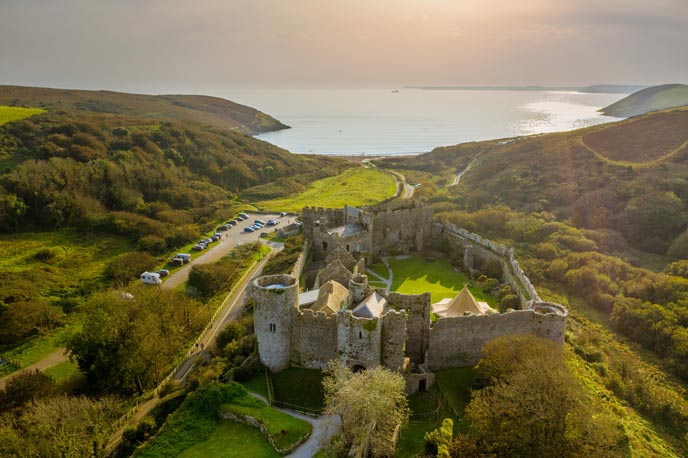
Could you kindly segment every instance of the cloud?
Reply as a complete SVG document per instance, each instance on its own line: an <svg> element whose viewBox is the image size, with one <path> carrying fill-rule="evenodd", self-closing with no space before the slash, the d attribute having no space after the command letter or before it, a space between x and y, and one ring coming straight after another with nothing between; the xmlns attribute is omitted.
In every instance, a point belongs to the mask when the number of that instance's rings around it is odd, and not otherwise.
<svg viewBox="0 0 688 458"><path fill-rule="evenodd" d="M64 0L0 0L0 82L31 84L149 90L172 88L191 91L206 88L236 85L333 84L580 84L603 82L628 82L649 83L682 80L688 72L688 61L675 57L683 54L688 31L688 3L681 0L608 0L604 2L588 0L530 0L522 3L511 0L346 0L231 0L117 0Z"/></svg>

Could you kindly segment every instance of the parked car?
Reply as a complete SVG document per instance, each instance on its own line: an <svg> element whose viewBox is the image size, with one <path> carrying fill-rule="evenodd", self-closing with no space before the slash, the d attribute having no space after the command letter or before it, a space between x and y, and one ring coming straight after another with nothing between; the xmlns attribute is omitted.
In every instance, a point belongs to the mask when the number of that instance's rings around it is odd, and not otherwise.
<svg viewBox="0 0 688 458"><path fill-rule="evenodd" d="M234 219L228 222L228 224L232 225L230 226L235 226L237 225L239 221L236 219Z"/></svg>
<svg viewBox="0 0 688 458"><path fill-rule="evenodd" d="M269 226L275 226L279 224L280 224L280 220L276 219L272 219L267 222L268 227Z"/></svg>
<svg viewBox="0 0 688 458"><path fill-rule="evenodd" d="M263 220L257 219L253 222L256 224L260 224L265 225L265 222Z"/></svg>
<svg viewBox="0 0 688 458"><path fill-rule="evenodd" d="M176 257L172 259L169 264L174 267L181 266L186 263L185 262L184 259Z"/></svg>
<svg viewBox="0 0 688 458"><path fill-rule="evenodd" d="M287 212L282 212L278 215L281 217L287 216Z"/></svg>
<svg viewBox="0 0 688 458"><path fill-rule="evenodd" d="M202 251L206 249L207 247L206 245L202 243L195 244L192 248L193 251Z"/></svg>
<svg viewBox="0 0 688 458"><path fill-rule="evenodd" d="M228 230L231 226L227 225L220 225L222 226L218 226L216 230L218 232L224 232Z"/></svg>
<svg viewBox="0 0 688 458"><path fill-rule="evenodd" d="M243 231L248 233L253 232L256 230L251 227L245 227Z"/></svg>
<svg viewBox="0 0 688 458"><path fill-rule="evenodd" d="M238 216L235 218L239 221L243 221L249 218L246 216L247 217L242 216Z"/></svg>
<svg viewBox="0 0 688 458"><path fill-rule="evenodd" d="M240 217L244 219L248 219L249 217L249 215L245 213L244 214L243 212L238 214L238 217Z"/></svg>
<svg viewBox="0 0 688 458"><path fill-rule="evenodd" d="M220 240L222 236L219 234L214 234L211 238L213 242L219 241Z"/></svg>
<svg viewBox="0 0 688 458"><path fill-rule="evenodd" d="M169 270L165 269L162 269L157 272L158 273L160 277L165 277L169 276Z"/></svg>
<svg viewBox="0 0 688 458"><path fill-rule="evenodd" d="M208 245L212 243L213 242L212 238L204 238L198 243L204 243L202 244Z"/></svg>
<svg viewBox="0 0 688 458"><path fill-rule="evenodd" d="M185 262L183 263L187 263L191 261L191 255L189 254L183 253L179 253L175 255L175 258L180 258Z"/></svg>
<svg viewBox="0 0 688 458"><path fill-rule="evenodd" d="M145 271L147 272L143 272L140 276L141 281L145 284L160 285L162 282L161 278L160 280L160 275L156 272L149 272Z"/></svg>

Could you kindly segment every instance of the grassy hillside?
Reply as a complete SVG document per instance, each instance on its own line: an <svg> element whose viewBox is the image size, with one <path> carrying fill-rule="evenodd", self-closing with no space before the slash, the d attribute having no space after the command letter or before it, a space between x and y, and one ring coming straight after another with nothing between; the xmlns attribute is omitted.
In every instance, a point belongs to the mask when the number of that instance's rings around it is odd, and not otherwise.
<svg viewBox="0 0 688 458"><path fill-rule="evenodd" d="M646 88L634 93L615 103L600 110L604 114L608 116L623 117L630 117L668 108L688 105L688 85L678 84L667 84Z"/></svg>
<svg viewBox="0 0 688 458"><path fill-rule="evenodd" d="M299 212L304 206L316 206L326 208L339 208L346 204L356 206L362 206L377 203L393 196L396 190L396 181L391 175L377 170L364 168L352 168L339 175L314 181L301 192L292 196L256 202L255 204L259 209L269 210Z"/></svg>
<svg viewBox="0 0 688 458"><path fill-rule="evenodd" d="M219 128L237 130L251 134L288 128L270 116L253 108L215 97L192 95L151 95L133 94L108 91L96 91L13 86L0 86L0 105L35 107L53 110L71 110L132 116L138 116L155 119L162 121L189 120ZM2 117L0 112L0 125Z"/></svg>
<svg viewBox="0 0 688 458"><path fill-rule="evenodd" d="M0 106L0 126L9 122L15 121L23 119L39 114L43 113L47 110L35 108L12 107L6 106Z"/></svg>

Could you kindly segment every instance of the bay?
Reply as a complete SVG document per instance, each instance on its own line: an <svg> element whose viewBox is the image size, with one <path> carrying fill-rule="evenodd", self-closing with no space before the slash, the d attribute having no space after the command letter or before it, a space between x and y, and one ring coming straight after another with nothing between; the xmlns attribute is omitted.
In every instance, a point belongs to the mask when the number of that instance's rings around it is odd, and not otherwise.
<svg viewBox="0 0 688 458"><path fill-rule="evenodd" d="M572 91L452 90L429 90L405 88L396 90L381 88L346 88L264 89L233 89L214 94L258 109L273 116L292 128L261 134L256 137L296 153L388 155L416 154L429 151L436 147L468 142L570 130L618 120L599 114L597 110L623 98L626 94L583 93Z"/></svg>

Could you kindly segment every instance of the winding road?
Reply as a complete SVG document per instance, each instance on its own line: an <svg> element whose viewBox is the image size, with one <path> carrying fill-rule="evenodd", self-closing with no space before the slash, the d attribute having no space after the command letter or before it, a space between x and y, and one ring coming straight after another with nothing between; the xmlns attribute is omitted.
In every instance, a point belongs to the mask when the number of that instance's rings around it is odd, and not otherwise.
<svg viewBox="0 0 688 458"><path fill-rule="evenodd" d="M467 172L468 172L482 152L480 152L470 161L464 170L455 175L454 179L452 183L446 186L447 188L453 186L458 185L462 176Z"/></svg>

